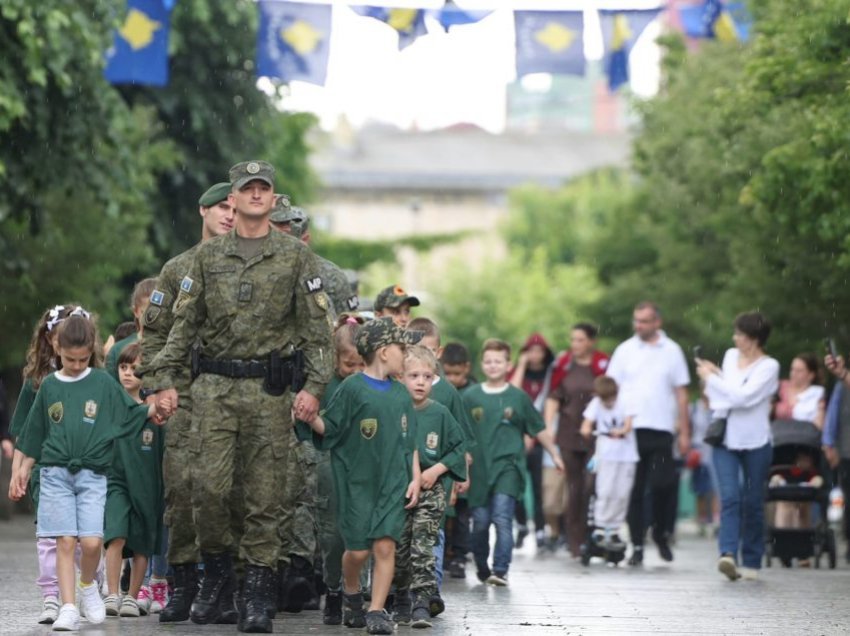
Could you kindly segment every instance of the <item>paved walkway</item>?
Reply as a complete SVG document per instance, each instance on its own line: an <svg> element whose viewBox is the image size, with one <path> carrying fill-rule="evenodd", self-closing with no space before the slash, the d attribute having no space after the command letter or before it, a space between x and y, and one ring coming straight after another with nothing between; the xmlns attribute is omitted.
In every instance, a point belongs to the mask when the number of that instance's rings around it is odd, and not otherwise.
<svg viewBox="0 0 850 636"><path fill-rule="evenodd" d="M650 548L643 568L610 568L597 562L586 568L569 560L564 552L537 554L531 545L514 556L509 588L499 589L480 585L472 574L466 581L448 580L443 591L448 611L436 620L432 634L463 635L634 634L783 634L850 634L850 569L841 561L837 570L766 569L758 581L730 583L716 572L713 541L696 537L684 527L676 551L676 560L670 564L662 563ZM0 634L47 634L50 628L35 625L41 602L33 582L36 576L35 544L31 520L18 516L13 522L0 522ZM118 635L236 634L235 626L199 626L187 623L160 626L155 617L135 619L110 619L100 626L83 623L81 633ZM355 633L345 628L322 626L319 612L306 612L274 621L276 633L315 635ZM398 634L414 632L407 627L398 629Z"/></svg>

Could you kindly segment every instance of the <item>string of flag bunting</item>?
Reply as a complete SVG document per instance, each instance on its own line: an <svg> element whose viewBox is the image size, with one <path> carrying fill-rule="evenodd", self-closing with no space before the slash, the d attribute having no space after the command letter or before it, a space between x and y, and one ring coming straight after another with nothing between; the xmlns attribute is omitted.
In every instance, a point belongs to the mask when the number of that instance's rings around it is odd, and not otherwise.
<svg viewBox="0 0 850 636"><path fill-rule="evenodd" d="M298 80L320 85L325 83L330 52L332 10L353 11L362 17L381 21L398 33L398 50L403 50L428 33L426 17L433 18L445 30L478 22L493 12L461 9L450 0L440 9L397 8L319 4L278 0L257 0L259 19L256 65L258 75L286 82ZM107 52L105 78L113 84L127 83L165 87L168 83L168 45L171 12L176 0L128 0L123 24L115 32L112 46ZM584 53L585 15L582 10L546 11L514 10L514 16L517 76L535 73L584 75L586 64ZM604 53L603 63L610 90L615 91L629 80L629 54L646 28L665 10L664 6L651 9L598 10ZM746 41L750 36L751 20L741 1L703 0L692 5L676 7L683 32L690 38L716 39L723 42Z"/></svg>

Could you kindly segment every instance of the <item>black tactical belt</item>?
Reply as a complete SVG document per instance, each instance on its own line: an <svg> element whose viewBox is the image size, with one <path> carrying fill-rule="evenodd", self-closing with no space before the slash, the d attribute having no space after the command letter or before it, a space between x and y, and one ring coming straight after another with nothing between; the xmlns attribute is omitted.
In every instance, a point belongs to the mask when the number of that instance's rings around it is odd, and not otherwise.
<svg viewBox="0 0 850 636"><path fill-rule="evenodd" d="M262 361L254 360L226 360L205 358L201 357L199 365L199 373L208 373L233 378L262 378L266 376L267 372L267 363Z"/></svg>

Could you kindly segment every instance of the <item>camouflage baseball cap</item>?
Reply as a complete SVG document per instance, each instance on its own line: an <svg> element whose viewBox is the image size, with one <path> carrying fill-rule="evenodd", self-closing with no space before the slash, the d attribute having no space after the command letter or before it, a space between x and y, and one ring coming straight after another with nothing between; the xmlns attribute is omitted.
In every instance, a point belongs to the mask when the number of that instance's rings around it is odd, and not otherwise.
<svg viewBox="0 0 850 636"><path fill-rule="evenodd" d="M225 200L230 193L232 188L230 182L222 182L214 185L207 190L199 199L199 205L203 207L211 207Z"/></svg>
<svg viewBox="0 0 850 636"><path fill-rule="evenodd" d="M417 344L423 336L425 332L406 330L395 324L389 316L371 320L362 325L356 337L356 347L359 354L364 355L373 352L382 347L394 344Z"/></svg>
<svg viewBox="0 0 850 636"><path fill-rule="evenodd" d="M274 175L275 171L272 165L264 161L253 160L239 163L230 168L229 175L231 184L234 189L239 190L253 180L261 180L273 186Z"/></svg>
<svg viewBox="0 0 850 636"><path fill-rule="evenodd" d="M290 225L292 234L297 238L301 238L307 230L309 226L309 214L302 208L295 206L292 209L292 213L293 217Z"/></svg>
<svg viewBox="0 0 850 636"><path fill-rule="evenodd" d="M270 216L270 221L275 223L298 222L302 218L295 213L296 208L292 207L288 196L284 194L277 195L277 199Z"/></svg>
<svg viewBox="0 0 850 636"><path fill-rule="evenodd" d="M374 310L379 311L385 308L397 308L406 302L412 307L419 306L420 302L418 298L414 296L409 296L404 289L397 285L385 288L378 294L374 304Z"/></svg>

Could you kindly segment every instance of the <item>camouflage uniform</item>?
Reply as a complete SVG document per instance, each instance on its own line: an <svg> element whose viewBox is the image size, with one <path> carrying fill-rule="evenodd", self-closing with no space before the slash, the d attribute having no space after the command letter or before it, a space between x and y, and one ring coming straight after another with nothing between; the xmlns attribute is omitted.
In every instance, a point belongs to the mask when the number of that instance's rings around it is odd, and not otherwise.
<svg viewBox="0 0 850 636"><path fill-rule="evenodd" d="M422 490L418 505L408 512L402 537L396 551L395 574L394 583L397 590L401 593L408 592L426 599L437 593L435 573L436 562L434 547L447 503L446 491L442 482L438 481L430 490Z"/></svg>
<svg viewBox="0 0 850 636"><path fill-rule="evenodd" d="M320 397L331 374L333 361L328 301L315 257L300 241L273 231L263 241L260 253L246 261L241 254L235 230L199 245L190 274L183 279L174 308L176 320L165 347L150 364L150 387L161 389L173 386L192 344L200 340L204 357L214 362L239 361L266 361L274 351L286 355L296 348L304 351L307 393ZM280 508L279 488L286 467L291 425L291 393L275 396L265 392L263 377L234 377L202 372L191 386L192 427L198 434L190 439L192 458L193 502L201 551L213 554L225 553L233 542L228 505L237 450L242 464L245 516L239 555L250 565L276 568L279 554L278 523ZM255 178L270 183L274 170L262 161L239 164L230 171L235 189Z"/></svg>

